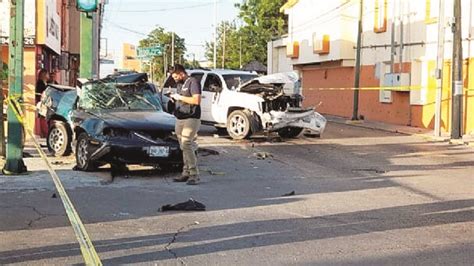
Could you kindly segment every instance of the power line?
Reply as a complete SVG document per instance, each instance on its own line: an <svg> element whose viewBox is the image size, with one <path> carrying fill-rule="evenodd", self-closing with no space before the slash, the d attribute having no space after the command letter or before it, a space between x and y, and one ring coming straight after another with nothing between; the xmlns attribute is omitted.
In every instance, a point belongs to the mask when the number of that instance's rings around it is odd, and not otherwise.
<svg viewBox="0 0 474 266"><path fill-rule="evenodd" d="M127 28L113 22L106 20L110 25L123 30L126 31L140 35L144 36L148 36L149 35L141 32L136 31L132 29Z"/></svg>
<svg viewBox="0 0 474 266"><path fill-rule="evenodd" d="M153 12L163 12L175 10L180 10L196 8L208 6L213 5L213 3L207 3L203 4L200 4L187 6L181 7L170 8L156 9L135 10L123 10L117 11L115 12L130 13L141 13L148 12L146 13Z"/></svg>

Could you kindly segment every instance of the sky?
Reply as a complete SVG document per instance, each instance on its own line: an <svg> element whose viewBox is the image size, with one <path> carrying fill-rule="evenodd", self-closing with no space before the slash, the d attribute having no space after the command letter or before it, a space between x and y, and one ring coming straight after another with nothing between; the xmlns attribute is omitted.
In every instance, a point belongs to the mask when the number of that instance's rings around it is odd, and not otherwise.
<svg viewBox="0 0 474 266"><path fill-rule="evenodd" d="M120 56L122 44L127 43L138 45L139 40L147 37L143 34L147 34L157 26L163 27L167 31L175 31L180 37L185 38L187 50L187 57L191 58L194 53L196 60L204 60L204 46L206 41L212 40L213 36L214 10L214 0L109 0L109 4L106 5L103 27L102 37L107 39L108 47L108 51L114 53L115 57ZM218 0L217 13L217 21L232 20L236 19L238 14L238 9L234 7L235 3L239 3L243 0Z"/></svg>

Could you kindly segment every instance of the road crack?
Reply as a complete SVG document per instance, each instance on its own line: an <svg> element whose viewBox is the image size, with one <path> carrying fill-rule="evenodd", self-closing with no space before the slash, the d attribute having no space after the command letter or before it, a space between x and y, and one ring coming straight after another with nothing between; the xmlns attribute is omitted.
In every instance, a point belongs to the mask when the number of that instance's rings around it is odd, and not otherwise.
<svg viewBox="0 0 474 266"><path fill-rule="evenodd" d="M187 225L182 227L175 232L172 238L165 247L166 250L171 254L172 254L175 259L179 261L181 265L187 265L187 264L183 259L179 257L177 253L172 250L171 247L176 241L178 236L184 231L186 231L193 226L199 224L198 222L193 222L195 223L189 224Z"/></svg>

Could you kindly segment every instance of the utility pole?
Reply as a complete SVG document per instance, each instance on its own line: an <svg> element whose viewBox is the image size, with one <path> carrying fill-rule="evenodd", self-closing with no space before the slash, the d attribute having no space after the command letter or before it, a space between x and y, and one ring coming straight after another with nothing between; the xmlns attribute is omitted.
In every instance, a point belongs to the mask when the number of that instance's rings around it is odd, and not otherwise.
<svg viewBox="0 0 474 266"><path fill-rule="evenodd" d="M80 77L82 78L91 79L93 76L93 52L94 48L93 39L93 18L91 14L82 12L80 15L80 72Z"/></svg>
<svg viewBox="0 0 474 266"><path fill-rule="evenodd" d="M462 110L463 88L463 80L462 69L463 65L462 46L461 18L461 0L454 0L454 24L452 25L453 39L453 55L452 60L453 64L452 69L452 122L451 139L460 139L462 136L462 122L463 114Z"/></svg>
<svg viewBox="0 0 474 266"><path fill-rule="evenodd" d="M174 68L175 62L175 34L176 33L172 32L172 47L171 62L171 66L173 66Z"/></svg>
<svg viewBox="0 0 474 266"><path fill-rule="evenodd" d="M356 60L355 73L354 88L355 88L353 96L353 111L352 120L358 120L359 118L358 112L359 106L359 94L360 82L361 60L362 31L363 7L363 0L360 0L360 8L359 12L358 31L357 41Z"/></svg>
<svg viewBox="0 0 474 266"><path fill-rule="evenodd" d="M217 68L217 0L214 0L214 43L213 60L213 64L214 68Z"/></svg>
<svg viewBox="0 0 474 266"><path fill-rule="evenodd" d="M1 103L0 114L1 119L0 124L0 157L5 157L6 148L5 145L5 138L4 119L4 115L5 115L3 111L4 104L3 91L3 78L0 74L0 102ZM1 32L2 34L2 24L0 21L0 73L1 75L3 72L3 42L1 38L2 37Z"/></svg>
<svg viewBox="0 0 474 266"><path fill-rule="evenodd" d="M440 0L439 5L438 31L438 46L436 66L436 70L435 76L437 80L436 96L435 103L435 118L434 135L440 138L441 134L441 115L442 109L441 105L442 99L443 70L444 62L444 53L445 31L445 0Z"/></svg>
<svg viewBox="0 0 474 266"><path fill-rule="evenodd" d="M9 59L9 97L12 97L17 100L21 101L23 97L23 66L24 22L24 0L17 0L15 1L11 1L10 11L10 30ZM27 169L23 161L23 135L22 127L11 105L8 106L8 136L6 162L3 171L4 174L18 174L25 173Z"/></svg>
<svg viewBox="0 0 474 266"><path fill-rule="evenodd" d="M226 45L226 26L224 22L223 25L223 49L222 64L222 68L225 69L225 61Z"/></svg>

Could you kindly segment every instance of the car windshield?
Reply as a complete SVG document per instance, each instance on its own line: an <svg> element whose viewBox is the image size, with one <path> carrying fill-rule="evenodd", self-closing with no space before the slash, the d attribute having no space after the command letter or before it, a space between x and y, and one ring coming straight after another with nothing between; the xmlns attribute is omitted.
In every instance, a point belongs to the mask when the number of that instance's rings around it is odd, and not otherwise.
<svg viewBox="0 0 474 266"><path fill-rule="evenodd" d="M98 82L86 84L82 87L79 102L79 107L88 110L147 110L154 111L161 110L161 106L159 98L152 90L149 84L145 83L115 83Z"/></svg>
<svg viewBox="0 0 474 266"><path fill-rule="evenodd" d="M230 90L234 90L240 86L242 84L250 80L258 77L258 75L252 74L229 74L225 75L222 75L225 82L227 86Z"/></svg>

